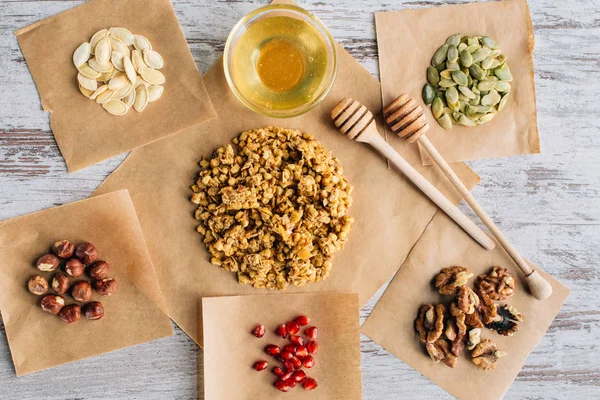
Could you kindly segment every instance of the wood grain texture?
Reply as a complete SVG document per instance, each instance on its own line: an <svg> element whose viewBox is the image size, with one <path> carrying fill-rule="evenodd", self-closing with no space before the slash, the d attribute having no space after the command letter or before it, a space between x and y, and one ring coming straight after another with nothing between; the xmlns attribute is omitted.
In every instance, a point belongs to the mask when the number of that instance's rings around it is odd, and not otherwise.
<svg viewBox="0 0 600 400"><path fill-rule="evenodd" d="M600 256L600 124L598 100L600 89L600 5L597 0L530 0L536 38L535 62L539 124L542 146L542 155L480 161L468 163L482 176L482 183L475 190L475 196L523 255L571 287L573 292L547 334L529 358L507 397L529 399L600 398L600 359L597 354L600 337L600 273L598 267ZM69 176L49 128L48 115L42 112L37 92L12 31L82 3L82 1L0 0L0 178L0 220L86 198L123 159L124 155ZM0 323L0 399L195 399L199 397L198 361L201 351L177 328L176 336L16 379L3 327ZM340 0L322 1L310 0L299 2L321 18L340 42L376 77L378 72L373 12L445 4L456 4L462 1ZM241 16L268 1L211 1L173 0L174 7L200 71L205 72L220 56L229 30ZM447 394L364 336L361 343L364 398L375 400L406 398L450 398ZM380 295L381 290L360 313L364 320ZM464 212L474 216L464 205Z"/></svg>

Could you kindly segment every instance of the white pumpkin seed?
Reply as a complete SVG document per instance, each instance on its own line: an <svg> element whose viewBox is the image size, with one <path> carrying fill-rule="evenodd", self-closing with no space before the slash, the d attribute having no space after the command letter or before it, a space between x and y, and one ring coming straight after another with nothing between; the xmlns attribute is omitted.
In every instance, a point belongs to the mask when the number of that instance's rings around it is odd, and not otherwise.
<svg viewBox="0 0 600 400"><path fill-rule="evenodd" d="M91 79L96 79L101 76L101 73L93 69L87 64L82 64L78 69L79 73L80 73L84 76Z"/></svg>
<svg viewBox="0 0 600 400"><path fill-rule="evenodd" d="M113 65L110 64L112 63L106 63L102 64L98 62L96 58L92 58L88 63L91 68L101 73L109 72L113 70Z"/></svg>
<svg viewBox="0 0 600 400"><path fill-rule="evenodd" d="M144 80L152 85L160 85L164 83L165 83L165 78L163 74L159 71L152 68L140 68L139 72L142 77Z"/></svg>
<svg viewBox="0 0 600 400"><path fill-rule="evenodd" d="M153 85L148 88L148 101L150 102L154 102L156 101L161 97L164 90L164 86Z"/></svg>
<svg viewBox="0 0 600 400"><path fill-rule="evenodd" d="M131 90L129 94L124 98L121 100L124 102L128 109L132 107L134 103L136 96L136 90Z"/></svg>
<svg viewBox="0 0 600 400"><path fill-rule="evenodd" d="M91 52L91 48L90 43L86 42L80 45L75 51L73 55L73 62L76 68L78 68L85 64L89 59L90 57Z"/></svg>
<svg viewBox="0 0 600 400"><path fill-rule="evenodd" d="M114 97L115 92L111 90L108 89L103 92L96 97L96 103L98 104L102 104L110 100Z"/></svg>
<svg viewBox="0 0 600 400"><path fill-rule="evenodd" d="M98 96L108 90L108 85L102 85L95 90L90 97L91 100L95 100Z"/></svg>
<svg viewBox="0 0 600 400"><path fill-rule="evenodd" d="M127 113L128 109L126 105L122 101L114 99L112 99L102 104L102 107L108 112L113 115L120 116L124 115Z"/></svg>
<svg viewBox="0 0 600 400"><path fill-rule="evenodd" d="M152 50L146 49L147 50L143 50L143 58L145 63L150 67L155 69L159 69L163 68L164 64L164 62L162 56L157 52Z"/></svg>
<svg viewBox="0 0 600 400"><path fill-rule="evenodd" d="M138 73L141 68L147 68L148 66L144 63L142 52L141 52L137 50L133 50L132 52L132 56L131 60L134 67Z"/></svg>
<svg viewBox="0 0 600 400"><path fill-rule="evenodd" d="M108 30L106 29L102 29L95 33L92 37L90 41L90 46L91 54L95 54L95 50L97 45L101 39L102 39L108 35Z"/></svg>
<svg viewBox="0 0 600 400"><path fill-rule="evenodd" d="M114 99L119 99L119 100L125 97L132 91L133 91L133 85L130 81L128 83L119 89L115 92Z"/></svg>
<svg viewBox="0 0 600 400"><path fill-rule="evenodd" d="M101 75L97 80L101 82L107 82L115 76L118 72L115 68L112 68L110 71L102 73Z"/></svg>
<svg viewBox="0 0 600 400"><path fill-rule="evenodd" d="M85 96L89 98L93 95L94 91L89 90L81 86L83 85L79 84L78 86L81 93Z"/></svg>
<svg viewBox="0 0 600 400"><path fill-rule="evenodd" d="M110 28L109 32L110 32L111 36L115 37L119 39L128 46L129 46L133 45L134 39L134 35L128 30L124 28L120 27L115 27L117 28Z"/></svg>
<svg viewBox="0 0 600 400"><path fill-rule="evenodd" d="M144 36L135 34L134 36L134 40L133 45L136 50L141 51L148 49L152 50L152 47L149 41Z"/></svg>
<svg viewBox="0 0 600 400"><path fill-rule="evenodd" d="M121 88L126 85L129 81L127 77L124 73L119 73L109 81L108 86L109 84L109 89L115 91Z"/></svg>
<svg viewBox="0 0 600 400"><path fill-rule="evenodd" d="M135 69L129 57L124 57L123 60L124 69L127 77L132 84L135 84L137 79L137 74Z"/></svg>
<svg viewBox="0 0 600 400"><path fill-rule="evenodd" d="M109 62L111 54L111 43L109 37L104 37L106 38L101 39L96 48L95 57L96 61L100 64L105 64Z"/></svg>
<svg viewBox="0 0 600 400"><path fill-rule="evenodd" d="M95 79L91 79L86 77L80 73L79 74L78 72L77 79L79 83L82 87L91 91L95 91L97 88L97 82Z"/></svg>
<svg viewBox="0 0 600 400"><path fill-rule="evenodd" d="M110 41L112 50L113 52L115 51L120 53L127 57L130 57L130 51L126 44L122 41L119 39L115 37L110 37Z"/></svg>
<svg viewBox="0 0 600 400"><path fill-rule="evenodd" d="M119 71L124 72L124 69L123 60L126 56L119 52L113 51L111 57L111 61L115 68Z"/></svg>
<svg viewBox="0 0 600 400"><path fill-rule="evenodd" d="M135 100L133 106L136 111L141 112L145 109L148 103L148 88L144 85L140 85L136 90Z"/></svg>

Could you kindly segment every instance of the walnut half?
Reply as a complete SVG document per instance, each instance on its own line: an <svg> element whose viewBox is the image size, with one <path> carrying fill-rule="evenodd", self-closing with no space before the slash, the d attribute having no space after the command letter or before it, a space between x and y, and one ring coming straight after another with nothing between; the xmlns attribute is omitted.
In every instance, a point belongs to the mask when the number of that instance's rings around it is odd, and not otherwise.
<svg viewBox="0 0 600 400"><path fill-rule="evenodd" d="M477 288L481 291L486 293L494 300L504 300L512 295L516 286L516 281L508 269L496 266L492 268L492 271L486 275L480 275L477 284Z"/></svg>
<svg viewBox="0 0 600 400"><path fill-rule="evenodd" d="M442 269L438 275L436 276L434 285L438 289L440 294L447 295L452 295L456 293L460 287L464 286L473 275L467 268L459 266L455 266Z"/></svg>
<svg viewBox="0 0 600 400"><path fill-rule="evenodd" d="M496 344L492 340L488 339L484 339L476 346L472 352L472 361L479 367L484 370L495 369L496 363L499 359L507 355L507 353L503 351L498 351Z"/></svg>
<svg viewBox="0 0 600 400"><path fill-rule="evenodd" d="M513 307L509 305L505 305L497 309L498 314L492 322L486 325L490 329L494 330L498 333L504 336L512 336L519 330L518 323L524 320L524 316L520 313Z"/></svg>
<svg viewBox="0 0 600 400"><path fill-rule="evenodd" d="M420 307L418 315L415 321L415 329L419 335L421 342L426 343L435 343L441 336L444 329L444 316L446 310L444 304L439 304L434 307L433 305L424 305Z"/></svg>
<svg viewBox="0 0 600 400"><path fill-rule="evenodd" d="M434 343L426 343L426 349L432 360L437 363L441 361L445 364L451 368L455 368L457 361L457 357L453 354L451 350L451 346L447 340L443 339L439 339Z"/></svg>

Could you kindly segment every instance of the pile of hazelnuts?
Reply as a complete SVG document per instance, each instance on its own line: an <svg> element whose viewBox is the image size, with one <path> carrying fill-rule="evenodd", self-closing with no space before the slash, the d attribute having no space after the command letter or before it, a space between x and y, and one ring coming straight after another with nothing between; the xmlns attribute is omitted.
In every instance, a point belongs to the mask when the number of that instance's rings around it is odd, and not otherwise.
<svg viewBox="0 0 600 400"><path fill-rule="evenodd" d="M116 292L117 286L117 281L109 277L110 265L107 261L97 260L98 252L95 246L88 242L81 243L76 246L67 240L62 240L55 243L52 247L52 252L41 256L36 263L37 269L43 272L53 272L58 270L51 281L50 285L47 279L40 275L35 276L28 281L28 291L37 296L45 295L41 300L41 309L53 315L58 315L65 323L72 323L78 321L83 313L84 317L89 320L98 320L104 316L104 308L101 302L91 301L93 290L100 296L109 296ZM82 306L76 304L67 305L64 295L69 292L75 301L86 304ZM82 279L87 267L87 273L93 280L93 284L86 280ZM50 286L56 294L47 294ZM64 261L64 273L59 270ZM72 285L71 278L78 279Z"/></svg>

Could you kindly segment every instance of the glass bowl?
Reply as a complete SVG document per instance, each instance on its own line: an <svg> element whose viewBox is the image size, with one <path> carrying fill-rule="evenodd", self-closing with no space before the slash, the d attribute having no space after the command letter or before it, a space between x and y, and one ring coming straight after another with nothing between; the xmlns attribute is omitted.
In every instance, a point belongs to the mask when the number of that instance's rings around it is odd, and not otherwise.
<svg viewBox="0 0 600 400"><path fill-rule="evenodd" d="M338 61L336 43L326 27L320 20L305 10L297 6L276 4L262 7L245 16L235 25L226 42L224 53L224 71L227 82L234 95L246 106L254 112L270 117L283 118L298 116L312 109L324 99L335 82ZM264 75L267 64L277 75L272 75L277 79L283 75L296 74L297 85L289 88L269 86L268 75ZM264 63L262 56L271 42L272 48L284 42L292 43L296 52L279 54ZM289 57L297 55L292 63ZM259 74L259 68L263 68L263 75ZM277 60L282 60L283 64L277 64ZM283 65L287 68L277 68Z"/></svg>

